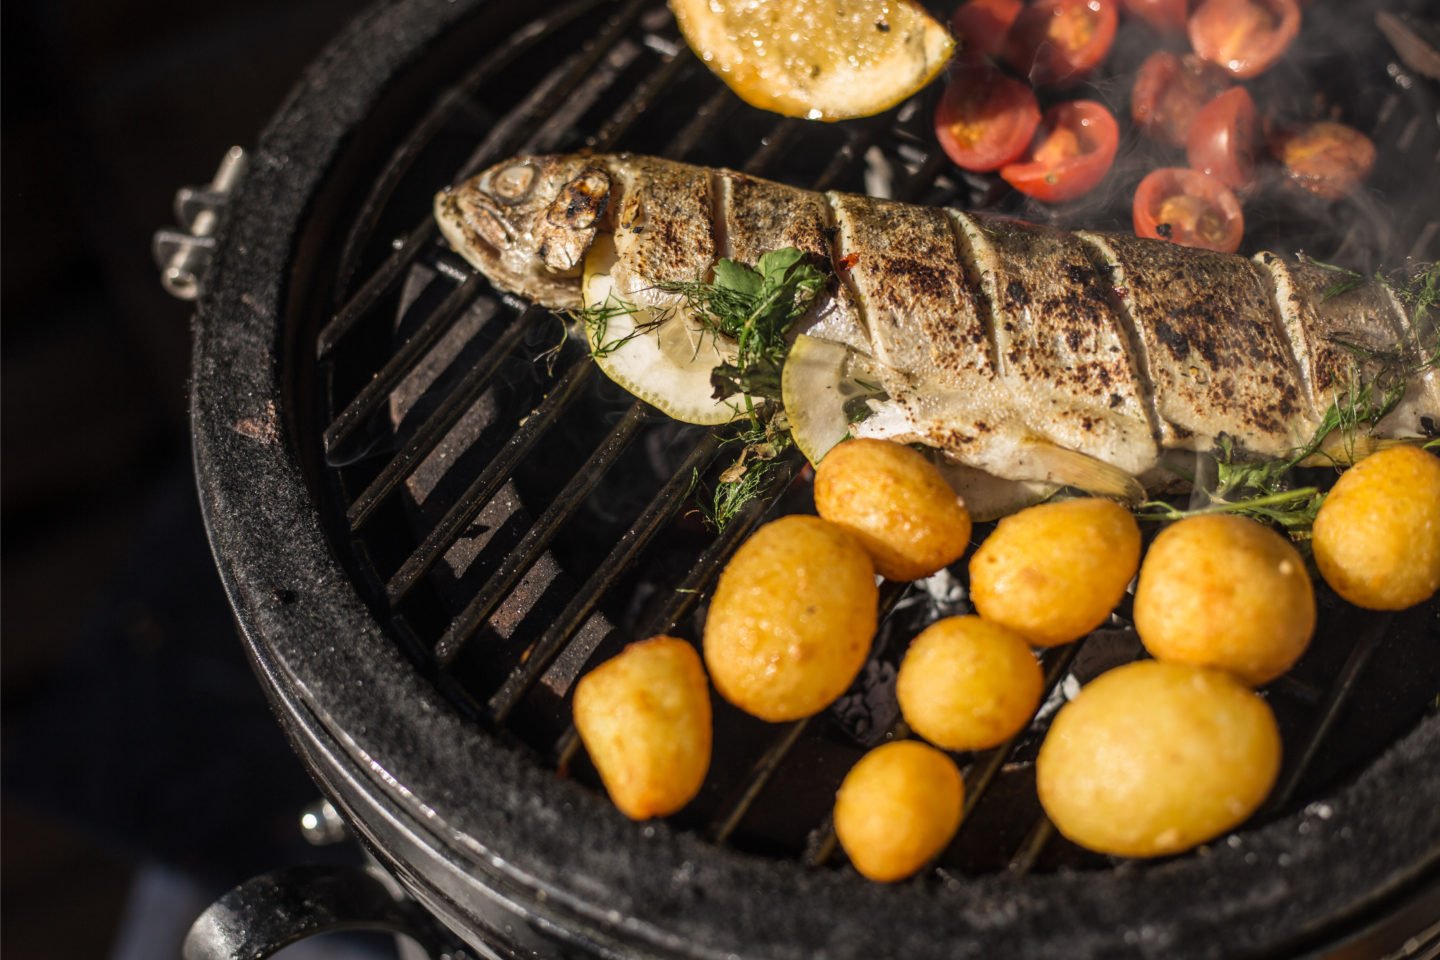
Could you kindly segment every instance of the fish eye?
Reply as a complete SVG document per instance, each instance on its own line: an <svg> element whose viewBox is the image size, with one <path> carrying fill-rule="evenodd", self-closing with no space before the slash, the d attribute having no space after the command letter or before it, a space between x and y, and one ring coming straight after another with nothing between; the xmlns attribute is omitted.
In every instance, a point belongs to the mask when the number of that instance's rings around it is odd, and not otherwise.
<svg viewBox="0 0 1440 960"><path fill-rule="evenodd" d="M504 203L513 204L522 201L530 194L537 178L536 168L528 162L519 162L505 167L494 174L491 183L491 191L498 200Z"/></svg>

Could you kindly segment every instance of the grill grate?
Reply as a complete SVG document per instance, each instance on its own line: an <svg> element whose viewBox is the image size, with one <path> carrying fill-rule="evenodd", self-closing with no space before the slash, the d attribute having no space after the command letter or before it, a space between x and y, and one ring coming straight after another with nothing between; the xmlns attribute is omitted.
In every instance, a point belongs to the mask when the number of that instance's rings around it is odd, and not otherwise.
<svg viewBox="0 0 1440 960"><path fill-rule="evenodd" d="M555 327L547 311L498 295L442 246L421 196L515 152L633 149L704 163L726 163L816 188L860 189L861 165L878 150L895 172L897 199L979 206L991 199L990 183L951 176L945 157L920 135L930 116L924 100L881 118L830 127L770 117L744 107L684 50L663 7L639 0L618 7L580 0L538 19L494 48L414 125L360 205L341 252L334 307L312 345L325 375L323 451L311 451L337 495L323 496L337 545L372 589L372 608L407 643L420 665L478 722L518 738L563 771L594 780L579 754L564 697L582 667L638 637L672 629L684 633L726 559L754 528L778 511L805 505L799 458L791 454L766 491L717 536L703 535L684 515L694 477L714 475L727 449L719 433L670 424L609 386L582 351L564 346L547 372L536 336ZM703 794L679 820L719 843L795 857L817 868L837 860L827 809L838 778L868 742L905 733L889 720L859 738L828 713L776 728L745 717L717 702L716 760ZM1398 616L1372 617L1331 602L1311 656L1267 693L1282 722L1289 760L1267 812L1275 816L1362 762L1421 716L1440 676L1434 657L1414 667L1393 711L1354 747L1329 752L1337 727L1359 695L1395 681L1395 670L1373 670L1381 650L1398 657L1407 639L1435 629L1436 605ZM996 749L958 758L967 779L966 817L937 871L1005 869L1015 876L1062 864L1108 865L1057 838L1033 798L1034 729ZM1380 150L1433 164L1435 132L1392 91L1373 114ZM886 583L881 606L887 625L872 660L893 665L910 633L897 621L915 591ZM1084 642L1044 653L1047 697L1102 651ZM1417 238L1412 253L1426 253L1437 232L1411 212L1394 235ZM1338 260L1372 235L1353 228L1331 239ZM426 401L399 416L396 397L409 391ZM466 154L465 130L488 129L479 147ZM1125 638L1127 610L1120 610L1107 633ZM508 111L489 102L528 89ZM412 226L389 234L384 225L398 218ZM623 517L605 505L623 499Z"/></svg>

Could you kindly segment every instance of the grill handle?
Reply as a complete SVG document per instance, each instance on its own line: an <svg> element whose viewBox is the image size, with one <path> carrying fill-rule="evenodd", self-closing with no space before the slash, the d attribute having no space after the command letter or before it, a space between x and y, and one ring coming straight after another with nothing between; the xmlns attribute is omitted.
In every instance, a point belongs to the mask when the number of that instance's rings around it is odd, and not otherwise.
<svg viewBox="0 0 1440 960"><path fill-rule="evenodd" d="M376 930L408 936L432 959L455 954L437 923L410 899L396 896L377 872L356 866L311 865L286 868L254 877L226 893L200 915L187 934L182 950L184 960L264 960L294 942L316 935L337 931Z"/></svg>

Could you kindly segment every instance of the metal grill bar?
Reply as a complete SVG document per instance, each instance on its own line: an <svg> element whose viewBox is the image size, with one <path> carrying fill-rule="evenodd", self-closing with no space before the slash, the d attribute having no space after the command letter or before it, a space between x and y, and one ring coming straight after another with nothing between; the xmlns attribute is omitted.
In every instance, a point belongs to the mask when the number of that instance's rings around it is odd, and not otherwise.
<svg viewBox="0 0 1440 960"><path fill-rule="evenodd" d="M622 106L594 136L587 138L586 145L592 149L602 150L619 141L649 107L653 99L667 87L673 85L681 75L696 67L697 61L688 55L682 59L675 54L668 54L662 60L661 66L649 74Z"/></svg>
<svg viewBox="0 0 1440 960"><path fill-rule="evenodd" d="M502 351L494 347L446 397L440 407L395 458L388 463L346 513L353 530L358 528L373 512L378 505L419 462L431 452L481 393L501 360L518 345L528 323L546 312L533 306L525 311L502 337L508 346ZM627 101L617 112L601 134L592 139L596 149L606 149L614 144L644 111L654 94L672 82L680 66L676 58L670 57L642 84L647 93ZM432 564L437 554L424 564L424 570ZM697 137L704 132L702 127L693 132Z"/></svg>
<svg viewBox="0 0 1440 960"><path fill-rule="evenodd" d="M551 18L529 22L504 39L493 52L444 93L394 152L367 196L348 235L341 257L335 289L338 300L355 274L365 242L374 230L384 207L417 158L449 121L454 113L485 83L554 30L569 23L598 4L602 0L580 0L558 11Z"/></svg>
<svg viewBox="0 0 1440 960"><path fill-rule="evenodd" d="M670 602L659 611L638 635L649 636L668 632L698 604L704 592L716 578L720 568L740 545L778 504L780 494L793 478L796 465L794 455L779 460L775 473L763 494L742 506L736 515L701 554L685 578L675 589ZM564 770L579 745L578 735L572 722L557 739L554 749L559 769Z"/></svg>
<svg viewBox="0 0 1440 960"><path fill-rule="evenodd" d="M1376 613L1367 619L1365 632L1353 648L1327 694L1319 716L1308 737L1299 758L1272 793L1266 809L1277 810L1288 804L1301 780L1318 754L1319 749L1333 728L1366 666L1376 651L1394 619L1394 614Z"/></svg>
<svg viewBox="0 0 1440 960"><path fill-rule="evenodd" d="M739 106L739 102L726 87L720 86L700 107L670 145L669 156L675 159L683 158L694 148L713 125L723 119Z"/></svg>
<svg viewBox="0 0 1440 960"><path fill-rule="evenodd" d="M1007 866L1007 873L1018 879L1030 873L1049 842L1054 838L1056 832L1052 822L1043 813L1031 828L1016 854Z"/></svg>
<svg viewBox="0 0 1440 960"><path fill-rule="evenodd" d="M574 90L589 75L595 64L621 39L645 6L645 0L633 0L608 21L604 29L577 54L548 75L531 96L500 120L462 168L456 179L464 179L491 160L511 151L520 131L532 124L539 126L531 140L542 135L553 115L563 107ZM320 331L317 348L318 359L326 360L335 347L396 283L423 248L436 237L438 230L432 217L426 216L379 266L357 293L332 318Z"/></svg>
<svg viewBox="0 0 1440 960"><path fill-rule="evenodd" d="M488 703L491 719L497 725L504 722L518 703L541 678L593 611L601 596L615 583L643 549L682 505L695 471L702 470L713 460L721 445L720 438L710 431L695 447L634 523L532 649L529 657L507 676L501 687Z"/></svg>
<svg viewBox="0 0 1440 960"><path fill-rule="evenodd" d="M324 446L328 454L342 447L358 428L368 422L387 401L392 391L451 327L454 322L467 308L485 286L479 275L471 277L451 291L437 308L429 313L421 324L389 358L371 380L367 381L355 397L328 426L323 436Z"/></svg>
<svg viewBox="0 0 1440 960"><path fill-rule="evenodd" d="M502 562L500 566L442 636L436 650L437 660L445 666L454 660L465 643L500 604L544 551L559 528L574 512L628 446L643 421L648 405L636 400L591 456Z"/></svg>
<svg viewBox="0 0 1440 960"><path fill-rule="evenodd" d="M792 118L785 118L778 122L762 140L760 149L754 152L744 168L744 172L758 175L765 170L792 145L796 139L803 121Z"/></svg>
<svg viewBox="0 0 1440 960"><path fill-rule="evenodd" d="M540 406L510 437L502 449L442 516L422 543L405 561L386 586L387 597L392 605L397 604L456 541L464 529L514 471L521 460L574 400L596 369L587 358L570 367L554 386Z"/></svg>
<svg viewBox="0 0 1440 960"><path fill-rule="evenodd" d="M445 395L437 407L352 504L346 515L353 531L366 522L383 499L431 453L482 394L501 365L523 342L530 321L545 313L544 309L531 306L511 322L481 358L466 371L461 382Z"/></svg>
<svg viewBox="0 0 1440 960"><path fill-rule="evenodd" d="M340 341L349 335L361 319L372 310L420 253L437 236L438 228L433 219L428 217L415 227L395 249L376 269L362 286L320 331L317 343L317 357L322 361L327 360Z"/></svg>
<svg viewBox="0 0 1440 960"><path fill-rule="evenodd" d="M606 22L602 30L558 70L551 73L517 107L506 114L461 168L458 180L473 175L491 163L517 152L533 152L549 148L571 128L570 119L563 114L583 84L591 91L598 72L596 67L619 46L649 0L632 0ZM531 122L540 120L527 136L523 132Z"/></svg>

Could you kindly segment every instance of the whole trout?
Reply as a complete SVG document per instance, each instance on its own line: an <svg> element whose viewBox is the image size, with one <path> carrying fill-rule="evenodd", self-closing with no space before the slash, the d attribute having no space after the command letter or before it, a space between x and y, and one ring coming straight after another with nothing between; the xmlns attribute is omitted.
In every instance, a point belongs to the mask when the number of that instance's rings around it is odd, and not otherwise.
<svg viewBox="0 0 1440 960"><path fill-rule="evenodd" d="M1385 286L1370 282L1333 296L1336 275L1311 263L1263 253L1249 259L1127 236L1059 231L1004 218L840 193L807 191L729 171L623 154L516 157L436 196L435 215L448 242L496 285L552 308L581 307L581 264L598 235L614 237L616 291L647 306L679 303L661 284L709 278L715 260L726 257L752 264L772 249L798 247L830 280L799 329L873 357L886 396L852 433L925 444L995 477L1096 488L1095 472L1118 472L1153 487L1169 476L1159 466L1163 450L1214 451L1225 437L1232 452L1255 457L1282 458L1313 439L1332 405L1399 369L1407 372L1402 399L1374 431L1382 437L1434 436L1440 423L1440 378L1430 364L1438 347L1434 322L1418 327Z"/></svg>

